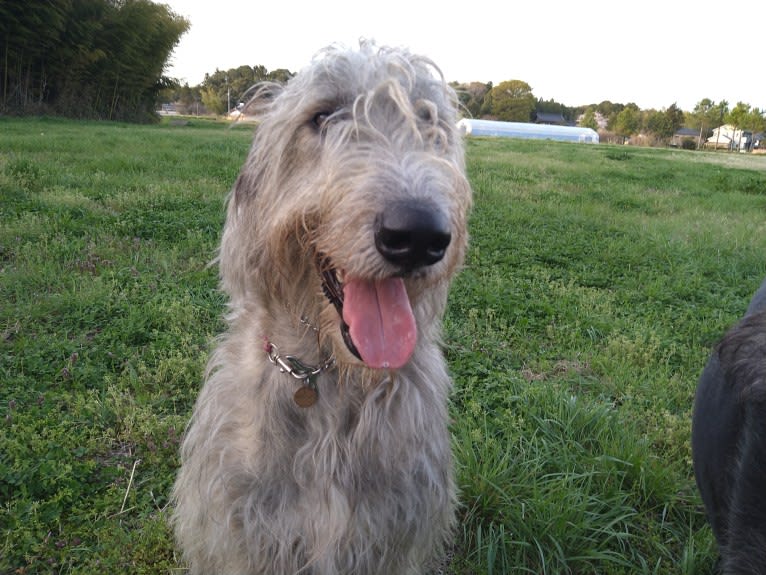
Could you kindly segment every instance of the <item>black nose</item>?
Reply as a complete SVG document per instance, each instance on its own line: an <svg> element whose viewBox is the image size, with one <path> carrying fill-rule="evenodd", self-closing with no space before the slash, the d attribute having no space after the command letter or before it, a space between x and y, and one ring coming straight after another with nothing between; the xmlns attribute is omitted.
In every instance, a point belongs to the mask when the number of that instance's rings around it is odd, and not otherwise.
<svg viewBox="0 0 766 575"><path fill-rule="evenodd" d="M376 217L375 242L377 250L388 261L407 271L437 263L442 259L451 240L449 221L442 211L432 204L414 201L403 201L390 204Z"/></svg>

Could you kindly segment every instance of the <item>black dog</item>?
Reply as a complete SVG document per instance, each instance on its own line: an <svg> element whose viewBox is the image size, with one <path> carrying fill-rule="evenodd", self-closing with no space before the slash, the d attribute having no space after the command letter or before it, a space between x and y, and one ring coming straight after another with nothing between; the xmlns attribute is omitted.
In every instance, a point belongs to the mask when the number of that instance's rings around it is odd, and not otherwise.
<svg viewBox="0 0 766 575"><path fill-rule="evenodd" d="M726 334L712 354L701 376L696 394L692 428L692 448L695 476L721 555L721 572L727 575L766 575L766 280L752 299L743 319Z"/></svg>

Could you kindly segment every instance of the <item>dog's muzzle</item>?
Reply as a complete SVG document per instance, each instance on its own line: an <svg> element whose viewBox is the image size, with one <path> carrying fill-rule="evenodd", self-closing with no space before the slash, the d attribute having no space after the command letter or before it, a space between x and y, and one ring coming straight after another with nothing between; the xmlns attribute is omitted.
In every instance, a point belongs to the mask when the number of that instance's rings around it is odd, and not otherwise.
<svg viewBox="0 0 766 575"><path fill-rule="evenodd" d="M397 267L405 274L420 268L432 265L440 261L444 256L451 240L451 232L448 219L436 206L428 202L410 201L400 201L389 204L377 217L375 223L375 244L378 251L387 261Z"/></svg>
<svg viewBox="0 0 766 575"><path fill-rule="evenodd" d="M408 362L417 344L417 327L404 279L418 270L435 264L443 259L451 240L451 233L448 219L437 207L429 203L410 201L391 202L375 219L374 240L377 251L396 271L390 277L377 279L344 277L342 284L331 261L326 256L320 256L318 262L324 294L339 314L341 335L349 351L368 366L377 369L398 369Z"/></svg>

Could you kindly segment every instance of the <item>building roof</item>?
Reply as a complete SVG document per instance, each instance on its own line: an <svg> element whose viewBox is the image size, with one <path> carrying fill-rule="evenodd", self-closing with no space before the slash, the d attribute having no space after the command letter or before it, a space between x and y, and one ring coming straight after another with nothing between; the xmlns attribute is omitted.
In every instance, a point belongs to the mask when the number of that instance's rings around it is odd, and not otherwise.
<svg viewBox="0 0 766 575"><path fill-rule="evenodd" d="M683 127L675 132L674 136L685 137L698 137L700 132L696 129Z"/></svg>
<svg viewBox="0 0 766 575"><path fill-rule="evenodd" d="M568 121L566 121L561 113L557 113L537 112L536 115L535 123L542 124L562 125L566 125Z"/></svg>

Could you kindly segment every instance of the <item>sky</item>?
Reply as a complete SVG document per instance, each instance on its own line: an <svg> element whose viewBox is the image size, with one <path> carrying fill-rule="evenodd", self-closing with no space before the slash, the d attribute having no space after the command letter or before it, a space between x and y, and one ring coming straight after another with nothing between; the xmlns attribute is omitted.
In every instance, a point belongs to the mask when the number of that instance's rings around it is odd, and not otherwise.
<svg viewBox="0 0 766 575"><path fill-rule="evenodd" d="M381 45L402 46L432 59L441 69L447 81L495 83L515 79L527 82L536 98L551 99L571 107L609 100L615 103L635 103L642 109L663 109L673 104L689 112L701 99L726 100L732 108L738 101L766 110L766 67L763 55L763 24L766 20L766 0L742 0L734 2L687 0L550 0L543 2L504 0L440 0L260 0L157 0L192 23L172 54L166 74L194 86L202 82L204 74L245 65L264 65L268 70L286 68L295 73L307 65L320 49L331 44L358 46L359 38L372 39Z"/></svg>

